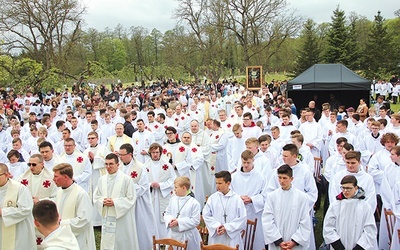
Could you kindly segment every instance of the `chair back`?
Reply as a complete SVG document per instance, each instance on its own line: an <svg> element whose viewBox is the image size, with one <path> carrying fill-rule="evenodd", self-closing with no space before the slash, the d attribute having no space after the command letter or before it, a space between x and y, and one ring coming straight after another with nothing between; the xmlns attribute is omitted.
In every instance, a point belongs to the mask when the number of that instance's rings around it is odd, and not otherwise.
<svg viewBox="0 0 400 250"><path fill-rule="evenodd" d="M321 177L321 168L322 158L320 157L314 157L314 177L315 177L317 181L319 181Z"/></svg>
<svg viewBox="0 0 400 250"><path fill-rule="evenodd" d="M187 248L187 244L188 240L187 239L184 243L171 238L156 239L156 238L153 234L153 250L159 250L163 249L164 250L186 250Z"/></svg>
<svg viewBox="0 0 400 250"><path fill-rule="evenodd" d="M202 216L201 214L200 216L200 222L198 226L197 227L198 230L200 234L202 241L206 246L208 243L209 233L204 221L203 217Z"/></svg>
<svg viewBox="0 0 400 250"><path fill-rule="evenodd" d="M247 220L246 228L247 229L242 232L242 237L244 240L244 250L252 250L253 248L257 223L257 219L256 217L254 221L250 220Z"/></svg>
<svg viewBox="0 0 400 250"><path fill-rule="evenodd" d="M231 247L226 245L220 244L214 244L205 246L202 241L201 244L201 250L239 250L239 246L237 243L236 247Z"/></svg>
<svg viewBox="0 0 400 250"><path fill-rule="evenodd" d="M392 211L385 208L384 209L384 213L387 227L389 239L389 246L391 245L393 232L394 232L394 227L396 219L396 218Z"/></svg>

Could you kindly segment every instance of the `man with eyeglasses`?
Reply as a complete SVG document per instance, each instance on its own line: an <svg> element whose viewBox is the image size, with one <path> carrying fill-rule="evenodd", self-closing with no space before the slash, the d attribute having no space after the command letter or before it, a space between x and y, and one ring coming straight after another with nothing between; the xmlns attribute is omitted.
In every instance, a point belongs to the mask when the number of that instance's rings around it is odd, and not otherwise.
<svg viewBox="0 0 400 250"><path fill-rule="evenodd" d="M6 250L21 249L36 249L35 235L34 230L32 213L33 203L32 197L28 189L20 183L11 179L11 175L6 164L0 163L0 243L0 249Z"/></svg>
<svg viewBox="0 0 400 250"><path fill-rule="evenodd" d="M39 154L33 154L29 159L28 165L29 169L25 171L22 175L18 177L18 181L29 189L32 199L35 204L44 199L55 199L58 189L58 188L53 181L53 172L44 166L43 157ZM44 236L37 231L36 232L36 241L39 246L42 241Z"/></svg>
<svg viewBox="0 0 400 250"><path fill-rule="evenodd" d="M146 170L143 166L133 155L134 150L131 144L128 143L121 145L119 152L119 160L120 158L119 168L122 172L132 179L135 185L136 192L137 196L136 203L136 210L135 214L136 220L136 224L141 226L138 232L139 244L139 249L152 249L152 235L156 235L156 228L154 212L151 203L152 205L150 190L150 185L149 178L147 174Z"/></svg>
<svg viewBox="0 0 400 250"><path fill-rule="evenodd" d="M91 165L92 169L91 182L91 189L92 193L96 188L98 183L99 178L107 173L104 163L105 163L105 158L110 152L108 148L104 145L99 144L99 136L96 132L92 131L87 134L87 139L89 146L83 153L85 155L89 158ZM96 213L93 223L94 226L101 226L102 219L99 213Z"/></svg>
<svg viewBox="0 0 400 250"><path fill-rule="evenodd" d="M371 208L365 200L366 194L361 186L358 186L358 179L353 175L347 175L342 178L339 185L341 192L336 196L336 200L331 204L324 219L323 232L323 236L326 243L331 245L331 248L340 250L349 249L377 249L376 246L377 229L375 223L373 212L376 208ZM348 158L350 160L356 158Z"/></svg>
<svg viewBox="0 0 400 250"><path fill-rule="evenodd" d="M192 164L191 161L191 152L188 146L181 142L178 136L177 130L173 127L168 127L165 131L166 137L167 135L167 140L164 146L163 155L169 158L169 162L174 168L176 172L177 176L185 176L190 177L189 171Z"/></svg>
<svg viewBox="0 0 400 250"><path fill-rule="evenodd" d="M136 225L135 207L137 195L134 185L130 178L119 170L119 159L117 155L112 152L105 157L105 166L107 170L107 174L99 179L98 185L94 193L93 198L97 211L101 213L103 218L101 242L100 249L139 249Z"/></svg>
<svg viewBox="0 0 400 250"><path fill-rule="evenodd" d="M344 176L348 175L352 175L356 177L358 182L360 186L364 187L365 193L365 201L370 205L372 213L374 213L377 205L376 194L374 182L372 176L364 171L360 163L361 157L361 153L358 151L350 151L345 154L346 169L337 172L331 179L329 186L329 199L331 205L335 201L335 197L340 193L340 183Z"/></svg>
<svg viewBox="0 0 400 250"><path fill-rule="evenodd" d="M64 140L64 152L60 154L60 161L62 162L71 164L74 170L74 181L79 185L87 192L89 192L89 188L90 178L92 173L92 169L89 158L84 154L77 150L76 147L75 140L72 138L68 138Z"/></svg>

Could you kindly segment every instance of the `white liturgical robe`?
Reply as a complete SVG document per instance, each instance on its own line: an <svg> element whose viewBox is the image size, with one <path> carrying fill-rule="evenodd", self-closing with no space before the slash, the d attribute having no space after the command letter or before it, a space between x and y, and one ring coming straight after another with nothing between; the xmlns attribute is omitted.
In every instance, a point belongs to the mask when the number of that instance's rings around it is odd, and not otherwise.
<svg viewBox="0 0 400 250"><path fill-rule="evenodd" d="M76 238L72 232L69 224L61 223L59 227L45 238L42 243L41 248L45 250L55 250L59 249L72 250L78 250L80 249L77 241Z"/></svg>
<svg viewBox="0 0 400 250"><path fill-rule="evenodd" d="M239 249L243 250L243 242L241 236L241 231L245 229L247 221L247 215L245 206L241 198L231 190L225 195L218 191L210 196L202 212L204 220L209 232L209 244L215 244L219 243L234 247L239 243ZM222 225L225 227L226 231L223 235L217 235L217 228Z"/></svg>
<svg viewBox="0 0 400 250"><path fill-rule="evenodd" d="M258 222L257 222L255 238L254 242L253 249L263 249L265 245L261 221L261 215L262 215L265 202L265 191L266 181L264 176L258 171L254 169L249 172L243 172L238 168L236 172L232 174L232 178L231 187L233 191L240 196L244 195L250 197L252 201L251 203L245 204L247 215L247 219L254 221L257 217Z"/></svg>
<svg viewBox="0 0 400 250"><path fill-rule="evenodd" d="M164 217L165 225L169 230L167 236L182 242L188 239L188 244L187 249L196 250L200 250L200 244L201 238L198 229L196 228L200 222L200 205L198 201L189 195L183 197L173 196L170 200L170 202L165 212ZM173 218L178 220L178 226L169 229L169 224Z"/></svg>
<svg viewBox="0 0 400 250"><path fill-rule="evenodd" d="M120 170L133 180L135 185L137 198L136 201L136 210L135 214L136 220L136 224L140 226L140 230L137 230L137 233L139 241L139 249L152 249L152 236L154 235L158 236L155 220L155 216L151 199L149 178L146 170L140 162L133 158L130 163L126 165L120 162Z"/></svg>
<svg viewBox="0 0 400 250"><path fill-rule="evenodd" d="M356 198L352 198L350 199L336 200L332 203L330 205L324 220L323 231L323 236L326 243L330 244L340 239L340 240L346 249L353 249L357 244L366 250L373 250L376 244L377 231L373 214L373 210L364 200Z"/></svg>
<svg viewBox="0 0 400 250"><path fill-rule="evenodd" d="M309 213L307 198L306 194L294 187L292 187L288 190L284 190L279 188L267 195L264 210L262 217L262 226L264 230L264 238L269 250L280 249L274 243L279 240L288 241L293 240L300 244L292 249L303 249L305 250L309 248L311 231L311 219Z"/></svg>
<svg viewBox="0 0 400 250"><path fill-rule="evenodd" d="M95 244L94 233L92 224L93 216L93 207L92 202L87 192L77 184L73 183L70 187L63 189L59 189L57 194L56 201L57 208L59 212L61 220L66 223L70 224L72 231L76 237L80 248L81 249L93 250L96 249Z"/></svg>
<svg viewBox="0 0 400 250"><path fill-rule="evenodd" d="M175 172L170 164L168 163L166 158L162 157L159 161L155 161L151 160L147 161L144 167L148 174L150 184L151 183L155 182L159 183L160 187L151 189L151 195L155 218L157 222L155 222L158 232L160 238L165 238L167 235L167 231L164 222L163 214L165 210L169 203L171 196L176 176Z"/></svg>
<svg viewBox="0 0 400 250"><path fill-rule="evenodd" d="M32 197L28 189L21 184L13 180L9 179L7 183L4 186L0 187L0 207L2 210L2 216L0 216L0 246L3 250L24 249L36 249L36 244L32 212L33 204ZM10 197L6 194L11 187L17 189L15 193L17 197ZM10 232L9 230L15 230L15 233ZM12 199L6 199L7 196ZM7 240L3 238L7 236ZM15 239L11 242L13 237Z"/></svg>
<svg viewBox="0 0 400 250"><path fill-rule="evenodd" d="M135 212L136 192L134 184L131 178L119 171L118 172L100 177L99 182L94 194L95 207L102 215L103 219L101 245L101 249L122 249L139 249L136 227ZM103 206L103 202L105 198L112 198L114 203L113 207Z"/></svg>

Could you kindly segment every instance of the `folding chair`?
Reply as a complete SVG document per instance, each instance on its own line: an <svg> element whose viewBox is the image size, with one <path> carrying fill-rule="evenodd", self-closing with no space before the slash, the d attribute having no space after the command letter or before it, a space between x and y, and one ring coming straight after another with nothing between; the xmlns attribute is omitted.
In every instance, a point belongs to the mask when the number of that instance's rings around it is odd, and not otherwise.
<svg viewBox="0 0 400 250"><path fill-rule="evenodd" d="M153 250L161 250L159 249L168 250L186 250L187 248L187 244L188 240L187 240L183 243L179 241L169 238L157 239L153 234Z"/></svg>
<svg viewBox="0 0 400 250"><path fill-rule="evenodd" d="M201 242L201 250L239 250L239 246L237 243L236 247L231 247L226 245L220 244L214 244L205 246L204 247L203 242Z"/></svg>

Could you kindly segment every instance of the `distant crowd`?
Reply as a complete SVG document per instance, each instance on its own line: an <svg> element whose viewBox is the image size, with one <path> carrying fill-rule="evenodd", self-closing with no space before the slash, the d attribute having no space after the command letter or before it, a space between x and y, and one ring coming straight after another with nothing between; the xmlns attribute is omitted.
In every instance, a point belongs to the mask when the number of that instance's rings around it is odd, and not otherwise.
<svg viewBox="0 0 400 250"><path fill-rule="evenodd" d="M11 89L1 91L0 110L0 233L1 249L96 249L93 227L101 226L101 249L153 249L152 236L188 241L188 249L200 249L203 238L198 227L208 228L208 244L219 243L243 249L248 244L245 231L247 220L258 220L252 249L316 249L314 236L315 212L322 208L324 214L323 231L324 247L335 249L400 249L397 219L394 226L388 230L385 215L393 214L393 218L400 218L400 115L391 111L391 104L397 104L400 86L398 78L394 76L388 82L378 81L371 84L371 98L375 104L368 108L368 100L360 99L357 108L341 106L332 94L329 101L319 106L311 99L307 107L298 108L294 100L286 97L287 82L274 81L258 90L249 90L236 82L227 80L214 84L191 85L171 80L140 87L112 84L110 89L105 85L85 87L77 84L60 92L34 93L28 90L25 94L16 93Z"/></svg>

